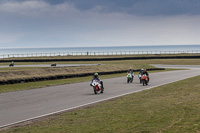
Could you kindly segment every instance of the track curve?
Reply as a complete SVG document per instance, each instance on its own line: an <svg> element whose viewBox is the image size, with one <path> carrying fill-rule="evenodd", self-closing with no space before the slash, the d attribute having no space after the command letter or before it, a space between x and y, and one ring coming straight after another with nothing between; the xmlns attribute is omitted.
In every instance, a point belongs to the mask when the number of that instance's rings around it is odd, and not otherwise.
<svg viewBox="0 0 200 133"><path fill-rule="evenodd" d="M154 65L157 66L167 68L185 68L188 70L183 70L162 72L154 73L150 74L150 82L148 86L143 86L140 84L136 74L133 83L126 83L126 77L121 77L108 79L104 79L104 84L105 90L103 94L94 95L92 88L89 86L90 82L86 82L70 84L56 86L48 87L37 89L20 91L14 92L4 93L0 94L0 128L7 126L25 121L52 114L68 110L87 105L106 100L125 95L152 88L162 85L170 83L184 79L200 75L200 66L180 66Z"/></svg>

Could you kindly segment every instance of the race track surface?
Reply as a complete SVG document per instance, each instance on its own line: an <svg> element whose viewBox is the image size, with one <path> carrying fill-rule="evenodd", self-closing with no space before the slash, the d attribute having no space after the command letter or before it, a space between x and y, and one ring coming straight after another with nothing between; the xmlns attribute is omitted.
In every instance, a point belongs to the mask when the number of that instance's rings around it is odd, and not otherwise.
<svg viewBox="0 0 200 133"><path fill-rule="evenodd" d="M93 91L92 87L89 86L90 82L86 82L70 84L48 87L37 89L20 91L14 92L4 93L0 94L0 127L4 127L10 125L28 120L68 110L83 106L102 101L121 96L148 89L158 86L177 81L195 76L200 75L200 66L175 66L177 68L186 68L190 70L183 70L163 72L154 73L150 74L150 82L148 86L144 86L140 83L136 74L133 83L126 83L126 75L122 77L107 79L103 80L105 90L103 94L99 94L95 95ZM170 68L175 67L173 66L156 65L159 67L166 67Z"/></svg>

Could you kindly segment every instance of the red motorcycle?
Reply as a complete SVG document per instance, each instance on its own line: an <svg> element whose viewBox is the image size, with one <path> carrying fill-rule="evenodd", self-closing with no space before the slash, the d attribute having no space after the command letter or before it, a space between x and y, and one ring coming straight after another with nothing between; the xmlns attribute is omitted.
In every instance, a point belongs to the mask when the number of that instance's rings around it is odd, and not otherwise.
<svg viewBox="0 0 200 133"><path fill-rule="evenodd" d="M145 84L148 85L149 80L146 74L143 74L141 80L142 78L143 87Z"/></svg>
<svg viewBox="0 0 200 133"><path fill-rule="evenodd" d="M104 89L103 88L99 82L98 80L93 80L92 84L91 84L93 88L95 94L99 93L103 93Z"/></svg>

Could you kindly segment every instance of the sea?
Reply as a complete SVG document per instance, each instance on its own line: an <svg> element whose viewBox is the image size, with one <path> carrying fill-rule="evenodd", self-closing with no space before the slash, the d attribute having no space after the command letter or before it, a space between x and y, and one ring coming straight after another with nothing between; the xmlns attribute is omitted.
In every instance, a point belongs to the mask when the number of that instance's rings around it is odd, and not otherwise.
<svg viewBox="0 0 200 133"><path fill-rule="evenodd" d="M36 54L44 54L49 55L52 53L54 53L54 55L58 55L58 53L62 53L64 56L64 53L69 54L75 54L75 53L80 55L89 54L93 53L91 54L113 53L119 53L132 52L140 54L141 54L143 50L144 53L150 52L149 53L170 52L182 51L190 53L194 52L196 53L200 53L200 45L159 45L155 46L124 46L96 47L63 47L45 48L0 48L0 58L4 58L12 56L16 56L16 55L20 56L25 55L30 56Z"/></svg>

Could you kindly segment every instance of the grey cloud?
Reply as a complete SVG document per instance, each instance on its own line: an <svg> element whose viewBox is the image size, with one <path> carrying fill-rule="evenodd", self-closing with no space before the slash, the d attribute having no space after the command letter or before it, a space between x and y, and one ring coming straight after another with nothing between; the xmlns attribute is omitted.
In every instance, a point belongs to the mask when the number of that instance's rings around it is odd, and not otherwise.
<svg viewBox="0 0 200 133"><path fill-rule="evenodd" d="M151 16L156 15L162 15L166 16L175 15L186 15L184 14L191 15L200 15L200 0L31 0L33 1L44 1L49 4L54 5L65 3L68 3L73 6L79 10L84 11L95 11L99 13L113 13L113 12L129 14L138 15L138 16L142 15L146 16L151 15ZM30 1L30 0L3 0L0 2L11 2L16 1L14 2Z"/></svg>
<svg viewBox="0 0 200 133"><path fill-rule="evenodd" d="M195 15L200 15L199 6L200 0L31 0L32 2L23 2L28 0L0 0L0 37L2 36L0 42L9 43L9 41L13 41L13 45L27 46L27 44L34 44L40 46L39 44L50 46L51 43L53 46L59 42L64 44L77 44L77 47L79 44L90 45L87 43L93 43L97 45L101 43L105 45L110 44L120 45L149 44L153 45L158 44L174 44L199 43L199 28L200 16L192 16ZM16 8L5 6L8 2ZM31 3L34 1L35 5ZM31 9L26 7L32 7Z"/></svg>
<svg viewBox="0 0 200 133"><path fill-rule="evenodd" d="M195 15L200 14L200 1L198 0L62 0L62 2L66 2L71 4L73 5L80 10L86 11L95 9L96 7L100 7L100 9L96 11L99 11L97 12L108 13L117 12L138 15L180 15L184 14ZM55 0L46 0L46 2L50 2L52 4L56 4L55 2L51 2Z"/></svg>

